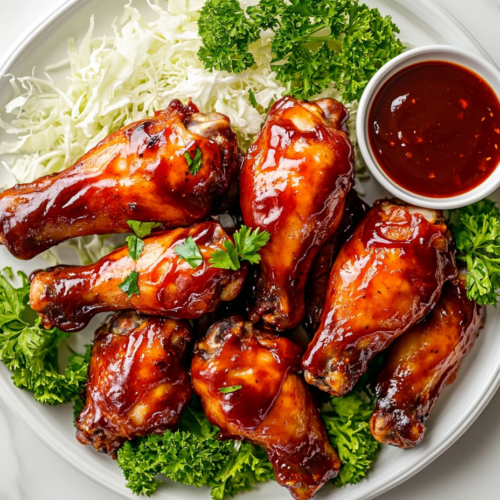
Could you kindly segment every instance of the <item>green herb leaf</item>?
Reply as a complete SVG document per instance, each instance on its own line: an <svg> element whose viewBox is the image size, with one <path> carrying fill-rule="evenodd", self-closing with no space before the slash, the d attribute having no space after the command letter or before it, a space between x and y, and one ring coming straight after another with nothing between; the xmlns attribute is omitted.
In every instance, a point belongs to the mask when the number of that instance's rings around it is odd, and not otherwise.
<svg viewBox="0 0 500 500"><path fill-rule="evenodd" d="M241 385L237 385L235 386L231 386L219 388L219 391L224 394L226 394L238 391L238 390L242 389L242 387Z"/></svg>
<svg viewBox="0 0 500 500"><path fill-rule="evenodd" d="M198 53L199 59L203 62L206 69L213 70L226 70L233 73L239 73L252 66L255 62L253 55L248 52L248 45L258 39L260 31L259 24L246 16L237 0L209 0L203 5L198 23L198 32L204 42Z"/></svg>
<svg viewBox="0 0 500 500"><path fill-rule="evenodd" d="M201 151L197 146L196 150L194 159L193 159L188 151L185 152L184 155L188 165L189 172L194 176L198 173L201 168L202 164L202 156Z"/></svg>
<svg viewBox="0 0 500 500"><path fill-rule="evenodd" d="M467 297L483 305L489 304L496 305L498 300L498 291L500 287L500 211L492 200L486 199L472 205L455 210L452 214L452 230L454 234L458 253L457 258L466 263L468 272L466 281Z"/></svg>
<svg viewBox="0 0 500 500"><path fill-rule="evenodd" d="M143 238L151 234L151 231L155 228L161 226L161 223L157 222L143 222L132 220L126 222L136 235L139 238Z"/></svg>
<svg viewBox="0 0 500 500"><path fill-rule="evenodd" d="M78 417L85 406L87 394L86 387L87 378L91 355L93 344L85 345L86 352L82 354L73 351L69 358L65 373L66 379L73 380L78 384L78 391L74 394L73 415L75 425Z"/></svg>
<svg viewBox="0 0 500 500"><path fill-rule="evenodd" d="M274 471L263 449L248 443L237 441L220 441L216 438L220 430L208 422L199 402L195 396L182 415L178 432L167 431L163 436L153 435L138 438L131 442L127 442L118 452L117 464L123 471L129 488L136 494L152 495L160 483L156 480L157 474L162 474L175 481L200 487L205 485L212 488L212 499L223 500L245 490L250 491L254 484L274 479Z"/></svg>
<svg viewBox="0 0 500 500"><path fill-rule="evenodd" d="M384 355L379 355L371 363L368 371L359 381L350 393L342 397L331 397L322 412L322 416L329 439L338 452L342 465L341 471L333 483L337 486L343 486L349 484L355 484L365 477L377 455L380 449L380 444L373 437L370 430L369 422L375 406L376 399L373 392L373 386L383 362Z"/></svg>
<svg viewBox="0 0 500 500"><path fill-rule="evenodd" d="M126 293L128 298L130 298L134 295L140 295L138 284L138 280L139 274L134 270L128 275L122 283L118 285L121 290Z"/></svg>
<svg viewBox="0 0 500 500"><path fill-rule="evenodd" d="M161 226L161 223L155 222L143 222L130 220L126 222L129 226L134 231L135 235L128 236L126 239L128 245L130 258L131 257L134 261L138 260L141 254L144 247L144 243L141 239L151 234L152 230L157 227Z"/></svg>
<svg viewBox="0 0 500 500"><path fill-rule="evenodd" d="M266 231L260 232L259 228L253 231L242 224L241 229L234 233L235 246L231 241L224 241L224 246L226 250L219 250L211 254L209 262L213 267L227 269L237 270L241 267L240 262L246 260L253 264L260 262L261 258L258 252L261 248L267 244L270 239L270 234Z"/></svg>
<svg viewBox="0 0 500 500"><path fill-rule="evenodd" d="M143 250L144 244L143 240L135 235L131 235L126 238L128 244L129 252L130 257L135 261L139 258Z"/></svg>
<svg viewBox="0 0 500 500"><path fill-rule="evenodd" d="M237 270L241 267L240 263L236 249L234 245L231 241L226 240L224 243L225 250L218 250L211 254L209 261L210 265L215 268L219 268L231 270Z"/></svg>
<svg viewBox="0 0 500 500"><path fill-rule="evenodd" d="M192 236L189 236L184 243L175 247L174 251L179 257L187 262L194 269L201 265L203 261L203 257L199 249Z"/></svg>
<svg viewBox="0 0 500 500"><path fill-rule="evenodd" d="M249 100L251 105L255 108L257 108L258 104L254 93L252 89L250 87L249 92Z"/></svg>
<svg viewBox="0 0 500 500"><path fill-rule="evenodd" d="M225 467L215 478L212 485L211 494L213 500L223 500L227 498L233 497L238 493L244 491L251 491L254 484L275 480L275 475L274 470L263 448L239 441L235 441L231 456L227 462Z"/></svg>
<svg viewBox="0 0 500 500"><path fill-rule="evenodd" d="M244 225L242 225L240 230L234 233L234 238L236 245L236 250L241 260L246 260L253 264L257 264L261 259L260 255L257 252L269 242L270 238L270 233L266 231L260 232L260 228L258 228L253 231Z"/></svg>
<svg viewBox="0 0 500 500"><path fill-rule="evenodd" d="M16 288L10 284L4 276L0 275L0 359L12 373L12 378L15 385L20 388L26 389L32 392L36 400L44 404L55 405L69 402L77 398L85 385L88 366L87 360L81 360L79 354L73 353L70 357L65 373L61 374L58 369L58 344L70 335L55 328L50 330L42 329L37 314L29 307L29 293L30 287L28 278L23 272L17 272L22 281L21 288ZM11 269L5 269L5 274L12 278Z"/></svg>

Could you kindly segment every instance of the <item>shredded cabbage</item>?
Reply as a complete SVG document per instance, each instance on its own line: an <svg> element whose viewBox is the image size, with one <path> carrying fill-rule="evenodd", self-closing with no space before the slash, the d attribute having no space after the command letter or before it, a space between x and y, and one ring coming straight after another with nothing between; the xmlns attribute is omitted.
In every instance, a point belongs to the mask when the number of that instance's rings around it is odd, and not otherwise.
<svg viewBox="0 0 500 500"><path fill-rule="evenodd" d="M93 38L94 20L90 19L90 26L78 49L74 39L69 40L68 60L46 69L45 80L34 75L17 78L9 75L14 96L0 116L0 127L14 139L0 143L0 154L5 156L3 164L11 174L6 187L18 182L30 182L41 176L60 171L70 166L81 156L108 135L129 123L153 115L155 111L165 108L171 100L177 98L186 103L190 97L203 112L218 111L229 117L244 150L260 130L270 105L280 98L285 89L276 78L276 74L271 68L271 45L269 35L264 32L250 48L257 62L253 67L239 74L205 70L197 55L201 42L198 32L197 22L204 0L169 0L161 6L158 0L147 2L156 19L148 22L132 4L127 5L120 26L112 25L113 37ZM69 242L84 262L103 255L111 248L104 237ZM69 63L68 88L60 89L51 78L50 71ZM357 103L350 103L350 136L356 146L355 123ZM333 86L321 94L339 97ZM251 105L249 92L250 88L255 96L257 107ZM57 248L48 255L52 261L57 260ZM358 153L357 163L360 173L364 168ZM256 1L243 0L244 7Z"/></svg>

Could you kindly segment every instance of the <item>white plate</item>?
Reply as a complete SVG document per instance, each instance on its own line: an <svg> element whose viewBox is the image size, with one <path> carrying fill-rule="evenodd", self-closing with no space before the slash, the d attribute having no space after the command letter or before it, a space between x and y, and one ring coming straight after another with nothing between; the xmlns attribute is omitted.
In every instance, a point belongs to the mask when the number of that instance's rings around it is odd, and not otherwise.
<svg viewBox="0 0 500 500"><path fill-rule="evenodd" d="M368 478L357 485L340 489L325 486L320 492L317 498L333 498L337 500L368 500L403 482L429 464L459 438L478 416L500 385L500 310L491 308L486 328L482 332L471 354L467 356L456 381L440 398L430 418L426 438L419 447L406 451L384 447ZM23 418L40 439L72 466L96 482L126 498L137 498L127 489L121 471L109 457L95 453L91 448L82 446L75 440L71 406L47 407L37 403L29 393L15 388L12 384L8 370L0 363L0 395L14 412ZM109 26L115 17L120 17L126 0L72 0L49 16L1 66L0 74L11 73L18 76L30 74L34 66L40 69L65 58L67 39L72 36L82 37L87 30L90 16L95 15L96 34L109 33ZM401 38L415 46L438 44L457 45L484 57L488 57L468 32L443 10L427 0L365 0L369 5L379 7L382 13L391 14L401 29ZM207 488L198 489L166 481L155 495L155 499L209 499L209 493ZM277 500L290 498L288 492L273 482L258 487L251 493L241 494L238 498L254 499L273 498ZM41 258L28 262L16 261L4 248L0 248L0 264L29 272L47 266ZM99 319L95 319L87 330L72 338L73 345L80 346L91 339ZM368 193L367 198L369 202L386 194L374 181L364 184ZM0 84L0 106L3 107L12 94L7 79L1 79ZM0 171L0 186L4 174ZM498 191L493 197L499 200Z"/></svg>

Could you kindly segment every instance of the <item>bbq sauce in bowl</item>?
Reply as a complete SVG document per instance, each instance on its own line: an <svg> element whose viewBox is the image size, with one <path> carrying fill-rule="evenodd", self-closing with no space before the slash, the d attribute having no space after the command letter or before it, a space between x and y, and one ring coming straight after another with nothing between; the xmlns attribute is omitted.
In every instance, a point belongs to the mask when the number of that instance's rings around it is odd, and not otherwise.
<svg viewBox="0 0 500 500"><path fill-rule="evenodd" d="M369 139L372 150L382 170L396 183L406 190L428 197L445 198L468 192L488 178L500 161L500 103L495 93L487 83L475 73L457 64L442 61L428 61L409 66L392 76L380 89L374 100L369 113Z"/></svg>

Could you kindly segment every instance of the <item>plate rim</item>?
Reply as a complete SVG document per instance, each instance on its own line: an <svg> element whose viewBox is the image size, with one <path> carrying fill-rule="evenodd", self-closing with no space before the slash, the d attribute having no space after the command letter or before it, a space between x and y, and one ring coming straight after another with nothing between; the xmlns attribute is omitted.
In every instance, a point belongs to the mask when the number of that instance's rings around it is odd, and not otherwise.
<svg viewBox="0 0 500 500"><path fill-rule="evenodd" d="M500 358L492 368L492 375L488 384L483 384L483 390L479 392L474 400L469 402L469 406L473 410L462 417L453 427L449 429L441 443L430 450L423 460L409 469L400 472L384 483L376 486L373 490L363 497L363 500L371 500L403 483L421 471L442 454L458 440L476 420L490 402L500 385ZM136 498L130 490L117 490L114 485L94 475L86 465L81 465L86 461L73 458L74 451L57 445L51 438L50 428L39 422L21 397L17 397L11 378L0 377L0 397L8 406L28 427L45 446L74 469L102 487L126 499ZM14 48L0 59L0 79L10 74L9 70L17 60L35 44L39 36L64 21L64 17L74 13L91 0L66 0L65 2L51 10L40 22L21 33ZM403 0L386 0L398 5L410 12L426 10L436 12L453 24L477 51L497 68L498 66L489 54L463 24L445 8L432 0L414 0L410 2ZM2 363L0 370L10 372Z"/></svg>

